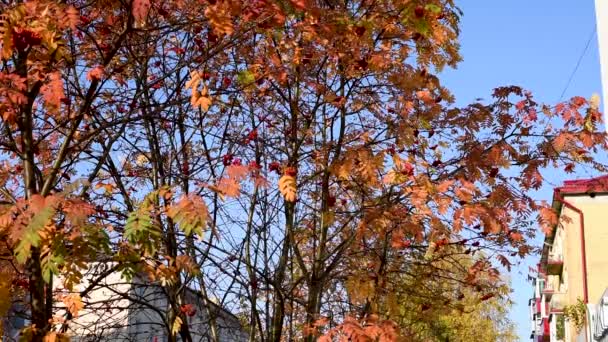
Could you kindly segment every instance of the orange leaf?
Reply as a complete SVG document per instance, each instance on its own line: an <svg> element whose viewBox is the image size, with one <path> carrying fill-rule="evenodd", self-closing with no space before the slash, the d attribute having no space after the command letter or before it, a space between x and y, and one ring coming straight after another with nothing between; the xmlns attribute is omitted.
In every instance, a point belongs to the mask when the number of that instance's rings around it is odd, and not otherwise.
<svg viewBox="0 0 608 342"><path fill-rule="evenodd" d="M59 72L54 72L49 75L49 82L41 87L41 93L46 105L53 111L57 111L61 105L61 101L65 96L64 94L63 81Z"/></svg>
<svg viewBox="0 0 608 342"><path fill-rule="evenodd" d="M150 5L150 0L133 0L132 5L132 13L134 18L136 22L140 23L145 23L151 4Z"/></svg>
<svg viewBox="0 0 608 342"><path fill-rule="evenodd" d="M90 81L100 81L104 73L104 68L101 66L96 66L89 71L87 75L87 79Z"/></svg>
<svg viewBox="0 0 608 342"><path fill-rule="evenodd" d="M291 202L295 202L296 198L296 181L295 177L288 175L283 175L279 181L279 190L284 197L286 201Z"/></svg>
<svg viewBox="0 0 608 342"><path fill-rule="evenodd" d="M77 26L80 22L80 14L78 10L73 6L69 6L66 11L66 15L68 22L69 26L73 32L77 30Z"/></svg>
<svg viewBox="0 0 608 342"><path fill-rule="evenodd" d="M239 181L245 179L249 172L249 168L247 166L243 165L237 165L233 164L228 166L226 171L228 175L230 178L236 180L234 181Z"/></svg>
<svg viewBox="0 0 608 342"><path fill-rule="evenodd" d="M229 197L238 197L240 193L240 185L236 180L229 178L223 178L219 180L220 181L216 184L215 189L216 189L223 194Z"/></svg>
<svg viewBox="0 0 608 342"><path fill-rule="evenodd" d="M84 305L80 296L81 295L75 294L71 294L67 295L62 298L62 302L66 305L67 310L73 315L71 316L77 317L79 313L79 311L83 309Z"/></svg>

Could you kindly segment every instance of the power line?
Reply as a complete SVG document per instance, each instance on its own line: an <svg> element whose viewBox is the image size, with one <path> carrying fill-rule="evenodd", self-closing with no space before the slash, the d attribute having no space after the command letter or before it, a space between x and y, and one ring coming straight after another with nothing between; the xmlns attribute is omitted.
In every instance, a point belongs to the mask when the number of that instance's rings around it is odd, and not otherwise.
<svg viewBox="0 0 608 342"><path fill-rule="evenodd" d="M570 75L568 80L562 92L558 101L559 102L561 102L573 79L576 73L579 68L582 61L589 47L591 42L595 36L596 32L596 28L595 25L591 33L581 54L580 55L575 67Z"/></svg>

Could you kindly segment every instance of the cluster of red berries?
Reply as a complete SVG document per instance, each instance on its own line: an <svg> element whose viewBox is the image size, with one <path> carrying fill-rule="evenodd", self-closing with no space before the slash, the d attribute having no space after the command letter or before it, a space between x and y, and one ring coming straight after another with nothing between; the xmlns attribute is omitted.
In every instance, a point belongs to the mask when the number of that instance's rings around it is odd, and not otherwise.
<svg viewBox="0 0 608 342"><path fill-rule="evenodd" d="M12 36L13 44L18 51L22 52L29 48L39 45L42 41L42 37L37 33L28 29L14 29Z"/></svg>

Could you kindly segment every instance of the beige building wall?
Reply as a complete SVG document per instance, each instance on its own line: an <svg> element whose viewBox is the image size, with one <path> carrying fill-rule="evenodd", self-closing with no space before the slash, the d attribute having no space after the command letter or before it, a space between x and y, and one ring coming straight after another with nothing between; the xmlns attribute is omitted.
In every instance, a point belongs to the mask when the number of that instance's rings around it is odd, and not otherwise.
<svg viewBox="0 0 608 342"><path fill-rule="evenodd" d="M572 304L576 303L577 298L583 298L584 294L583 288L582 254L580 244L581 240L579 224L580 220L579 215L574 211L564 206L562 210L560 229L563 229L564 243L564 266L562 275L567 299L566 304Z"/></svg>
<svg viewBox="0 0 608 342"><path fill-rule="evenodd" d="M587 195L565 195L565 199L583 212L585 241L588 297L588 303L597 303L608 285L608 195L591 197ZM564 264L562 272L562 284L559 291L565 293L565 305L575 304L578 298L584 299L582 249L581 240L580 214L564 205L561 212L561 224L556 231L556 236L563 239L562 243ZM566 342L573 342L578 341L585 335L583 331L577 332L571 323L566 330Z"/></svg>
<svg viewBox="0 0 608 342"><path fill-rule="evenodd" d="M587 267L587 271L589 303L597 303L608 285L608 196L597 196L593 198L589 196L573 196L568 199L584 213L585 227L585 236Z"/></svg>
<svg viewBox="0 0 608 342"><path fill-rule="evenodd" d="M578 213L563 205L561 216L561 224L558 229L562 230L563 242L563 256L564 264L562 272L562 290L565 294L565 305L575 304L578 298L583 298L584 294L583 287L583 280L582 264L581 260L582 256L580 245L581 238L579 225L580 219ZM572 324L568 324L566 331L565 342L573 342L577 341L576 335L576 327Z"/></svg>

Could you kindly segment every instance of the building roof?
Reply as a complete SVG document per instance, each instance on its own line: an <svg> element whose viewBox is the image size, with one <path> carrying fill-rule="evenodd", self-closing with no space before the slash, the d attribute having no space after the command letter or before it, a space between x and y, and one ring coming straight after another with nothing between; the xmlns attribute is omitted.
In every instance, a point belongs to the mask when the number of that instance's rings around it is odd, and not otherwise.
<svg viewBox="0 0 608 342"><path fill-rule="evenodd" d="M573 180L568 180L564 181L564 185L555 189L558 194L567 195L578 195L587 194L591 195L597 193L608 193L608 175L603 176L595 177L596 178ZM554 205L556 199L554 194Z"/></svg>
<svg viewBox="0 0 608 342"><path fill-rule="evenodd" d="M563 204L562 200L564 196L578 196L585 195L594 196L599 193L608 193L608 174L594 178L571 180L566 180L561 187L556 187L554 190L553 200L552 205L558 216L561 215L561 212ZM547 262L548 255L550 247L553 243L555 230L557 226L556 224L552 229L550 234L545 236L540 262L541 270L544 270L544 266Z"/></svg>

